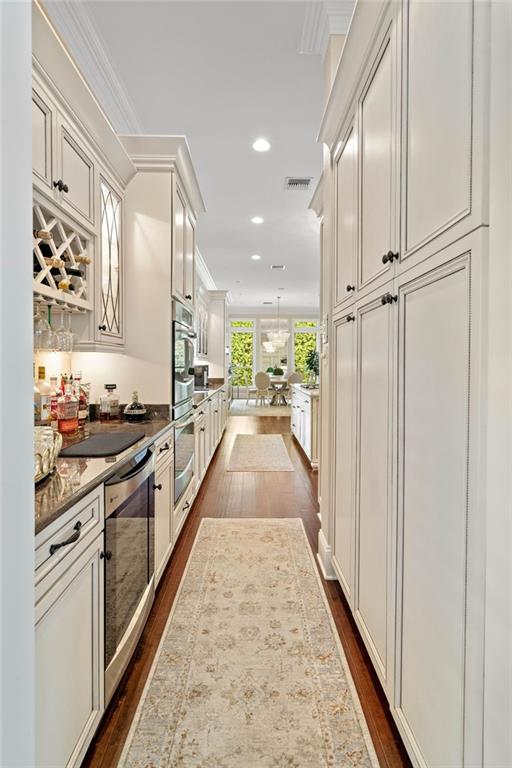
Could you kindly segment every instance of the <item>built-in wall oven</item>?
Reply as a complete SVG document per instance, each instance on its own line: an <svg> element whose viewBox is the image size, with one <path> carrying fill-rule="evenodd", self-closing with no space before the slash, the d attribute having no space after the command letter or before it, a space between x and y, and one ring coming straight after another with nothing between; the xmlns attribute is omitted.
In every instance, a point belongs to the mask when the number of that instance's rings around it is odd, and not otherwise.
<svg viewBox="0 0 512 768"><path fill-rule="evenodd" d="M192 400L194 392L194 339L196 335L193 328L193 314L189 309L179 302L173 301L173 348L172 393L173 419L179 418L192 408Z"/></svg>
<svg viewBox="0 0 512 768"><path fill-rule="evenodd" d="M105 702L109 701L127 666L142 632L154 598L154 470L155 466L154 449L150 447L141 451L119 469L105 484L105 547L102 555L105 559L105 589L104 598L105 620Z"/></svg>
<svg viewBox="0 0 512 768"><path fill-rule="evenodd" d="M174 490L174 504L178 504L181 497L194 476L194 430L193 407L194 383L194 339L196 335L193 328L193 314L187 307L174 300L173 305L173 368L172 375L173 389L172 396L174 428L174 461L175 467Z"/></svg>

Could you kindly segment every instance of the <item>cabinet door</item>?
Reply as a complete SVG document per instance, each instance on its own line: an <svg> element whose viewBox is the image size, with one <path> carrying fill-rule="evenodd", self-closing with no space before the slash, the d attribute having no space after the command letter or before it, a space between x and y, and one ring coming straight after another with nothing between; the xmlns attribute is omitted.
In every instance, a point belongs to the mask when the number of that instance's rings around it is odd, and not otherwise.
<svg viewBox="0 0 512 768"><path fill-rule="evenodd" d="M173 238L172 281L172 295L176 298L182 301L184 300L185 260L185 231L186 207L183 196L179 188L176 183L175 187L173 203L173 223L174 227Z"/></svg>
<svg viewBox="0 0 512 768"><path fill-rule="evenodd" d="M479 130L479 120L473 121L474 99L481 99L487 88L485 84L481 94L474 84L479 73L480 63L474 52L474 37L481 15L487 12L482 6L475 14L475 4L469 0L462 3L427 3L413 0L404 4L405 25L407 40L404 58L404 176L404 197L403 240L406 248L401 260L411 257L414 252L449 229L458 228L451 236L451 241L461 234L461 227L465 227L465 232L483 222L481 218L473 223L467 221L480 191L473 177L474 163L478 162L479 152L472 150L473 132ZM480 103L479 112L483 115L486 111Z"/></svg>
<svg viewBox="0 0 512 768"><path fill-rule="evenodd" d="M379 294L358 309L358 457L357 528L357 587L355 605L358 622L384 687L388 690L391 679L390 661L392 657L391 638L392 617L390 613L391 577L390 569L391 525L392 500L390 483L391 473L391 399L392 395L391 358L392 323L396 305L382 304Z"/></svg>
<svg viewBox="0 0 512 768"><path fill-rule="evenodd" d="M194 282L195 260L195 225L189 213L187 213L185 220L185 231L184 270L184 297L189 303L194 304Z"/></svg>
<svg viewBox="0 0 512 768"><path fill-rule="evenodd" d="M100 534L71 565L56 569L38 585L37 592L35 633L36 657L36 768L71 768L79 765L102 715L104 695L103 688L104 669L103 658L103 562L100 557L104 534Z"/></svg>
<svg viewBox="0 0 512 768"><path fill-rule="evenodd" d="M395 226L396 208L395 198L398 187L398 159L397 100L399 92L399 79L397 75L397 29L394 15L389 22L389 27L378 53L360 102L359 116L360 124L360 231L358 283L360 288L388 280L394 270L394 263L387 260L383 263L383 258L389 251L396 252L397 231Z"/></svg>
<svg viewBox="0 0 512 768"><path fill-rule="evenodd" d="M98 341L114 344L120 344L124 342L123 303L123 262L122 239L122 200L111 184L102 177L100 181L100 252L99 275L96 283L98 299L96 316L98 320L96 332Z"/></svg>
<svg viewBox="0 0 512 768"><path fill-rule="evenodd" d="M334 512L333 563L341 584L349 603L353 604L354 563L355 541L355 510L354 505L355 447L354 435L355 419L355 338L354 322L344 316L334 325L334 364L333 369L334 383L333 390L336 394L334 401L334 486L333 508Z"/></svg>
<svg viewBox="0 0 512 768"><path fill-rule="evenodd" d="M356 285L357 229L357 140L353 126L349 132L336 163L336 243L335 266L335 306L339 305L353 297Z"/></svg>
<svg viewBox="0 0 512 768"><path fill-rule="evenodd" d="M154 524L155 545L154 549L155 557L155 579L157 585L165 567L172 544L172 521L174 465L172 460L165 460L164 466L158 466L155 475L155 493Z"/></svg>
<svg viewBox="0 0 512 768"><path fill-rule="evenodd" d="M42 186L45 191L53 190L52 177L54 111L51 102L42 89L33 88L32 95L32 163L34 183L38 186Z"/></svg>
<svg viewBox="0 0 512 768"><path fill-rule="evenodd" d="M303 409L303 435L302 446L307 457L311 460L311 404L309 398L306 398L304 402Z"/></svg>
<svg viewBox="0 0 512 768"><path fill-rule="evenodd" d="M94 165L91 154L83 145L76 133L62 116L58 114L58 153L57 176L67 187L67 192L56 189L60 204L76 217L87 225L94 223Z"/></svg>
<svg viewBox="0 0 512 768"><path fill-rule="evenodd" d="M450 262L406 283L400 288L399 359L399 441L398 596L397 711L417 755L426 766L468 766L481 764L482 742L483 659L480 647L483 635L483 566L485 547L476 458L479 450L478 383L480 377L478 296L481 289L476 253L469 251Z"/></svg>

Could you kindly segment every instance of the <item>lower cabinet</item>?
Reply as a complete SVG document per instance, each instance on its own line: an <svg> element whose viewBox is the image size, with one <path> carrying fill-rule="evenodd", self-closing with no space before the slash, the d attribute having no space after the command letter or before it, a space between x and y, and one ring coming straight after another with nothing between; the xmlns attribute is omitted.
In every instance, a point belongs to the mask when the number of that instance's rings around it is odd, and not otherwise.
<svg viewBox="0 0 512 768"><path fill-rule="evenodd" d="M318 469L318 404L319 402L317 390L313 393L306 391L299 385L292 385L292 400L291 427L292 433L299 443L314 469Z"/></svg>
<svg viewBox="0 0 512 768"><path fill-rule="evenodd" d="M392 399L392 366L391 351L393 318L396 312L396 303L382 303L383 292L382 288L358 308L356 318L359 356L357 365L358 423L359 429L357 445L356 536L358 551L356 567L355 616L384 688L389 689L393 650L392 636L393 630L391 569L392 519L391 471L390 460Z"/></svg>
<svg viewBox="0 0 512 768"><path fill-rule="evenodd" d="M104 694L103 581L103 561L100 556L103 546L103 532L87 544L87 540L54 567L36 586L36 619L35 634L36 656L36 768L69 768L79 765L103 713Z"/></svg>
<svg viewBox="0 0 512 768"><path fill-rule="evenodd" d="M171 554L174 542L173 527L174 467L174 460L172 454L157 463L155 474L155 494L154 519L155 545L154 549L155 557L155 586L159 583L160 579Z"/></svg>

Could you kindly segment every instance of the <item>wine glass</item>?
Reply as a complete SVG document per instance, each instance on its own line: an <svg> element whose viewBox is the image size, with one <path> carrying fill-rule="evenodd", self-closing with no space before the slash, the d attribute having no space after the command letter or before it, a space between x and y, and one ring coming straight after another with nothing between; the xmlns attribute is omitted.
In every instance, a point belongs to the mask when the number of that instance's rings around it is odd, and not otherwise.
<svg viewBox="0 0 512 768"><path fill-rule="evenodd" d="M60 324L55 333L57 340L57 347L58 351L65 352L71 351L70 347L68 331L64 323L64 309L60 309Z"/></svg>
<svg viewBox="0 0 512 768"><path fill-rule="evenodd" d="M78 342L78 335L72 331L71 324L71 312L69 312L67 318L68 322L67 327L69 350L71 352L77 348Z"/></svg>
<svg viewBox="0 0 512 768"><path fill-rule="evenodd" d="M39 303L38 302L34 319L34 333L33 331L34 347L34 351L42 351L51 350L53 347L53 332L47 316L47 309L45 303Z"/></svg>

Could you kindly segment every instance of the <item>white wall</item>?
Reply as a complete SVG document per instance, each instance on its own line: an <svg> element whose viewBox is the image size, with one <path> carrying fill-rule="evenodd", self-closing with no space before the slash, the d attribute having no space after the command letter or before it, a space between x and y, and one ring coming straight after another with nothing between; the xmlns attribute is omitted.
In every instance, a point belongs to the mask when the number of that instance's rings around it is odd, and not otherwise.
<svg viewBox="0 0 512 768"><path fill-rule="evenodd" d="M31 159L31 3L25 2L0 3L0 230L9 249L2 252L3 261L9 264L8 278L0 281L0 626L0 765L11 768L33 766L35 762L34 689L34 543L32 340L31 210L32 200Z"/></svg>

